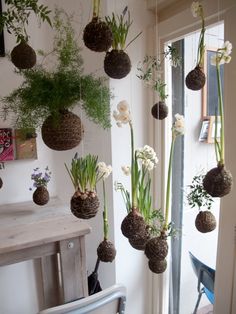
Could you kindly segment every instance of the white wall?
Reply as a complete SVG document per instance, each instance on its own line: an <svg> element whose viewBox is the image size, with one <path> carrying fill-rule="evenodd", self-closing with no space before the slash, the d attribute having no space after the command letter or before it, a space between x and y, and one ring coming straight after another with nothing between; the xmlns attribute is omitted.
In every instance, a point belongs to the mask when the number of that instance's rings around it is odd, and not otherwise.
<svg viewBox="0 0 236 314"><path fill-rule="evenodd" d="M117 249L117 257L115 262L107 264L101 263L99 270L99 277L102 287L106 288L115 282L120 282L126 285L128 292L127 314L145 314L147 287L147 262L143 254L131 248L125 238L121 235L120 224L125 215L125 207L119 194L113 191L114 181L121 178L120 166L130 163L129 132L127 128L119 129L114 125L111 130L105 131L87 120L81 110L77 108L76 112L81 115L85 131L83 143L76 149L66 152L53 152L42 143L40 135L37 140L38 148L38 161L16 161L6 163L6 169L0 172L5 185L1 191L1 204L30 200L32 194L27 190L31 183L30 176L32 169L37 166L43 167L48 165L54 174L49 187L50 196L57 195L68 203L69 210L69 200L73 193L73 189L64 167L64 161L69 164L76 151L82 155L88 153L99 154L99 159L109 164L112 162L114 171L113 176L108 181L110 233L110 239L115 241L115 245ZM128 3L131 12L131 16L134 21L130 31L130 39L142 29L143 33L128 49L133 66L132 73L122 80L110 80L109 84L115 97L112 103L112 109L114 109L119 100L126 99L130 102L134 123L136 146L143 146L147 141L148 124L147 126L146 94L143 86L137 78L135 69L138 61L142 60L146 53L147 41L146 28L154 23L152 15L146 11L146 4L143 0L113 1L103 2L103 13L115 11L118 15ZM4 291L0 296L0 314L27 314L36 313L39 306L40 294L40 289L36 287L36 270L32 262L27 262L0 268L0 291ZM60 0L45 1L52 9L55 4L69 12L75 12L78 35L81 35L83 28L91 18L91 7L92 1ZM87 262L88 273L90 274L96 263L96 249L102 238L102 209L97 216L89 221L93 230L86 240ZM13 65L6 59L0 59L1 77L5 78L0 87L0 95L4 96L20 83L19 79L13 72ZM52 32L46 24L40 30L35 23L30 30L32 46L38 49L48 49L52 42ZM103 74L103 63L104 53L99 54L89 51L85 46L82 52L85 62L84 66L86 74L94 70L99 74ZM14 45L13 39L6 35L6 45L9 51ZM8 126L8 121L3 125L1 121L1 126ZM14 294L14 302L11 301ZM20 273L20 277L15 276Z"/></svg>
<svg viewBox="0 0 236 314"><path fill-rule="evenodd" d="M193 310L197 297L197 279L193 271L190 261L188 251L190 251L198 258L215 269L216 260L217 244L218 235L219 199L214 199L213 212L217 221L217 228L212 232L205 234L198 232L195 226L195 219L198 212L198 208L191 208L187 203L186 197L184 197L182 240L181 280L180 289L180 314L188 314ZM186 132L184 139L184 189L187 193L187 186L191 184L193 176L201 172L205 173L210 169L216 165L214 145L201 142L198 141L201 127L202 107L202 92L191 91L185 87L185 110ZM184 61L185 67L185 77L196 63L196 55L199 37L199 31L185 37L184 41L185 53ZM207 28L205 39L206 47L213 48L221 47L223 43L224 33L223 24ZM206 297L202 297L201 306L209 303ZM188 293L188 299L185 298Z"/></svg>

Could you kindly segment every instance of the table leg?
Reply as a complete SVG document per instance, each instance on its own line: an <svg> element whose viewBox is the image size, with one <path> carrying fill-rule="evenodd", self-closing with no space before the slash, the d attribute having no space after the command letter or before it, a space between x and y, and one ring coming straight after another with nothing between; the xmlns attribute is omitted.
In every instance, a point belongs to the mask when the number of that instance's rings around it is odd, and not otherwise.
<svg viewBox="0 0 236 314"><path fill-rule="evenodd" d="M84 297L88 295L88 289L87 278L85 252L85 240L84 236L79 237L60 241L59 245L60 255L60 261L61 271L63 303L65 303Z"/></svg>
<svg viewBox="0 0 236 314"><path fill-rule="evenodd" d="M43 290L44 308L47 308L55 306L59 304L60 304L60 295L59 282L58 265L58 261L56 253L55 255L45 256L41 258L40 257L41 270L42 274Z"/></svg>

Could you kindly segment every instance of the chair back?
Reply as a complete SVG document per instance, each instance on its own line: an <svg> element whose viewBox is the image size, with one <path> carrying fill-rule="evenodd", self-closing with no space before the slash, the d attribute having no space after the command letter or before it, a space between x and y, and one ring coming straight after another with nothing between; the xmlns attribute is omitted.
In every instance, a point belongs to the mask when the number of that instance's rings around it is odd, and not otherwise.
<svg viewBox="0 0 236 314"><path fill-rule="evenodd" d="M194 271L198 279L198 287L200 283L201 284L205 287L211 292L212 292L213 294L214 290L215 270L206 265L199 260L190 252L189 252L191 263Z"/></svg>
<svg viewBox="0 0 236 314"><path fill-rule="evenodd" d="M122 285L115 285L111 287L88 297L78 300L62 305L57 306L52 308L40 311L38 314L102 314L124 314L125 312L126 292L126 288Z"/></svg>

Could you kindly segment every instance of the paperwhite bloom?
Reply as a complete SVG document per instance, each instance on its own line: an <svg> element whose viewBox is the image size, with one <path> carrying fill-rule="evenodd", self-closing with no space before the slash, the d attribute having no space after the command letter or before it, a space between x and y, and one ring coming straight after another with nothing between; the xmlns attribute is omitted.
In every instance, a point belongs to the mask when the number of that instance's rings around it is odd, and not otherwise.
<svg viewBox="0 0 236 314"><path fill-rule="evenodd" d="M185 125L184 116L177 113L176 115L175 113L175 119L176 119L173 125L173 131L175 132L176 136L181 135L183 135L185 131Z"/></svg>
<svg viewBox="0 0 236 314"><path fill-rule="evenodd" d="M218 49L216 53L211 57L211 65L212 65L216 66L217 64L220 65L225 63L229 63L231 61L231 57L230 55L232 51L232 44L228 41L226 41L223 45L223 47Z"/></svg>
<svg viewBox="0 0 236 314"><path fill-rule="evenodd" d="M129 176L131 174L131 170L130 166L122 166L121 168L123 172L126 176Z"/></svg>
<svg viewBox="0 0 236 314"><path fill-rule="evenodd" d="M231 54L232 50L232 45L229 41L225 41L225 42L222 49L224 50L224 55L230 56L229 55Z"/></svg>
<svg viewBox="0 0 236 314"><path fill-rule="evenodd" d="M200 1L194 1L191 6L191 10L193 17L201 17L202 13L202 5L198 2Z"/></svg>
<svg viewBox="0 0 236 314"><path fill-rule="evenodd" d="M216 66L218 64L220 65L225 63L225 60L223 56L218 54L217 51L215 54L211 56L211 61L210 59L211 65Z"/></svg>
<svg viewBox="0 0 236 314"><path fill-rule="evenodd" d="M128 111L118 113L117 111L113 111L113 116L116 121L118 126L121 127L121 124L126 124L130 122L131 121L130 112Z"/></svg>
<svg viewBox="0 0 236 314"><path fill-rule="evenodd" d="M117 106L117 109L120 113L129 112L129 106L127 101L125 100L121 101L120 101Z"/></svg>
<svg viewBox="0 0 236 314"><path fill-rule="evenodd" d="M98 168L99 175L100 175L105 179L110 175L112 171L112 167L109 165L107 165L103 162L99 162L97 166Z"/></svg>
<svg viewBox="0 0 236 314"><path fill-rule="evenodd" d="M158 159L156 153L153 148L147 145L146 144L143 148L139 149L136 150L136 154L137 158L141 160L143 165L147 168L148 171L150 171L157 165L158 161Z"/></svg>

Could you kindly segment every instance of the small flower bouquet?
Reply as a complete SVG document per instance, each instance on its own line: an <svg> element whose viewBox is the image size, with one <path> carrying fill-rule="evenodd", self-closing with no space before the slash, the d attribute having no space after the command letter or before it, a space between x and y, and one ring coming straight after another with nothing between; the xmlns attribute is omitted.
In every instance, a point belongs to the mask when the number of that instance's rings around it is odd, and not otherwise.
<svg viewBox="0 0 236 314"><path fill-rule="evenodd" d="M130 243L135 249L144 250L146 242L150 237L149 226L152 209L151 186L151 182L150 173L158 162L156 154L150 146L146 145L140 149L134 150L134 138L132 121L128 105L126 101L121 101L117 107L118 111L114 111L113 115L119 127L120 127L124 124L129 124L131 135L131 166L123 166L122 169L125 175L131 175L131 193L120 183L116 183L116 190L120 190L124 199L128 215L124 219L121 225L121 230L124 236L128 238Z"/></svg>
<svg viewBox="0 0 236 314"><path fill-rule="evenodd" d="M104 209L103 214L103 221L104 239L99 245L97 249L97 254L100 261L105 262L112 262L115 258L116 254L116 250L112 242L108 240L109 227L108 218L107 200L106 197L106 185L105 181L109 176L112 171L112 167L111 166L107 166L104 162L100 162L99 164L98 162L98 169L99 177L102 177L103 191L103 205Z"/></svg>
<svg viewBox="0 0 236 314"><path fill-rule="evenodd" d="M215 55L212 56L211 63L212 65L216 66L216 70L218 93L218 101L220 120L221 124L220 135L220 140L217 139L217 124L218 116L216 113L215 132L215 150L216 154L217 166L209 171L205 176L203 180L203 186L206 191L213 197L222 197L230 193L233 183L233 179L231 173L225 167L225 148L224 115L224 111L222 89L222 85L220 75L220 65L222 64L229 63L231 60L232 44L228 41L226 41L223 46L217 50Z"/></svg>
<svg viewBox="0 0 236 314"><path fill-rule="evenodd" d="M51 173L49 170L48 165L45 169L44 173L42 172L41 172L39 167L35 168L33 173L31 175L31 180L33 180L34 181L33 186L33 188L37 188L36 189L33 194L33 201L38 205L44 205L48 203L49 199L49 193L47 189L47 186L51 178ZM32 191L32 188L29 189Z"/></svg>
<svg viewBox="0 0 236 314"><path fill-rule="evenodd" d="M96 185L99 179L98 176L97 166L98 162L98 157L90 154L84 157L78 157L77 152L71 162L71 166L70 170L65 163L65 166L75 189L75 192L71 199L71 210L74 215L78 218L89 219L95 216L98 210L100 203L96 191Z"/></svg>
<svg viewBox="0 0 236 314"><path fill-rule="evenodd" d="M191 9L193 17L200 17L202 23L199 41L198 47L197 58L197 62L195 68L191 71L190 71L186 77L185 82L187 87L192 90L198 90L202 89L205 84L206 79L205 75L203 71L203 61L205 49L205 45L204 40L206 28L205 30L205 23L203 6L198 2L200 1L194 1L192 4Z"/></svg>
<svg viewBox="0 0 236 314"><path fill-rule="evenodd" d="M212 197L207 193L203 187L203 182L204 175L199 174L193 177L192 183L188 186L189 190L189 194L188 192L187 197L188 204L192 207L190 208L198 207L199 211L199 212L195 220L195 225L198 231L205 233L213 231L216 227L216 220L214 216L210 210L211 210L212 204L214 202ZM208 210L202 210L205 206Z"/></svg>
<svg viewBox="0 0 236 314"><path fill-rule="evenodd" d="M128 75L131 69L131 62L129 57L125 50L141 33L141 32L137 35L126 45L126 42L129 30L132 23L130 19L130 13L128 10L127 6L123 11L121 15L116 16L113 12L112 17L107 16L105 19L107 24L110 28L113 34L112 49L111 51L107 51L104 61L104 70L108 76L115 79L119 79L123 78Z"/></svg>

